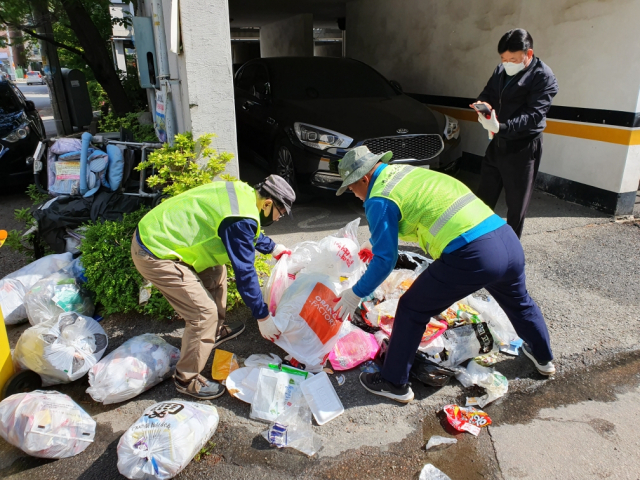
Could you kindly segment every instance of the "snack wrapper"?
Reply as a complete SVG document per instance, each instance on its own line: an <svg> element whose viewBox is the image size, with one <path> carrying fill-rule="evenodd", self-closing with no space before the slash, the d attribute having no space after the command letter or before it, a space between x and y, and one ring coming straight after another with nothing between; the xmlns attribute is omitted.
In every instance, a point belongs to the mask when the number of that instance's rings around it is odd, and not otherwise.
<svg viewBox="0 0 640 480"><path fill-rule="evenodd" d="M453 404L444 406L443 410L447 416L449 423L458 431L465 431L477 436L480 432L481 428L489 426L492 422L490 418L486 412L470 407L463 407Z"/></svg>

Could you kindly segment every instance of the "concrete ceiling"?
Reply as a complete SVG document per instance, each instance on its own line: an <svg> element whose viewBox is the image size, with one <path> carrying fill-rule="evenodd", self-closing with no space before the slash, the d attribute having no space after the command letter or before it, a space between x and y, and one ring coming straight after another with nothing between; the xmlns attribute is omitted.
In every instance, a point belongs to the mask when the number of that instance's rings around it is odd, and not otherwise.
<svg viewBox="0 0 640 480"><path fill-rule="evenodd" d="M233 27L258 27L285 18L304 13L312 13L314 17L314 28L337 28L336 19L346 15L346 0L229 0L230 19L234 19L229 26Z"/></svg>

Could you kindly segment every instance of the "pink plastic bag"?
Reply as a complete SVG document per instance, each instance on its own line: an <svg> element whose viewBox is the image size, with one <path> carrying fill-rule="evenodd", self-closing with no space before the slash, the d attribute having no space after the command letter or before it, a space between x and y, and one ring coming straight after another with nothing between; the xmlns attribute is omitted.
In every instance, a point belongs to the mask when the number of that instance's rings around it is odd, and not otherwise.
<svg viewBox="0 0 640 480"><path fill-rule="evenodd" d="M348 370L374 358L377 354L380 348L374 336L353 325L349 322L345 322L340 333L341 337L338 341L334 348L330 353L328 358L334 370Z"/></svg>
<svg viewBox="0 0 640 480"><path fill-rule="evenodd" d="M288 271L290 260L290 255L283 255L273 268L269 279L264 288L263 296L266 304L271 315L276 315L277 306L285 290L292 284L295 279L295 275L289 275Z"/></svg>

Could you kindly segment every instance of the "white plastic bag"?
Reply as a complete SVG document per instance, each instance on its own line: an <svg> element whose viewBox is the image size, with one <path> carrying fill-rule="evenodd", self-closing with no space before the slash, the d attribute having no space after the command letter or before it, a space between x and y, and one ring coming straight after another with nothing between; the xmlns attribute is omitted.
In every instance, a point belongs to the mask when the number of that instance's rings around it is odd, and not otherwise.
<svg viewBox="0 0 640 480"><path fill-rule="evenodd" d="M14 364L18 370L29 369L39 374L42 378L43 386L47 386L74 381L80 378L101 359L108 345L107 335L99 323L91 318L80 315L74 312L65 312L51 320L31 327L24 331L17 343L13 356Z"/></svg>
<svg viewBox="0 0 640 480"><path fill-rule="evenodd" d="M494 298L490 296L470 295L461 301L467 304L474 309L481 313L483 320L487 322L494 337L500 346L508 346L513 341L519 338L506 314L498 304Z"/></svg>
<svg viewBox="0 0 640 480"><path fill-rule="evenodd" d="M463 386L468 387L476 385L486 388L487 393L480 397L467 397L466 406L473 406L477 405L481 408L503 396L508 392L508 381L505 376L491 368L483 367L473 360L468 363L467 368L459 366L455 368L456 372L455 377Z"/></svg>
<svg viewBox="0 0 640 480"><path fill-rule="evenodd" d="M180 350L173 346L157 335L151 334L144 334L132 338L128 340L97 363L88 371L90 387L85 391L96 401L105 404L118 403L135 397L171 376L175 372L175 368L180 356Z"/></svg>
<svg viewBox="0 0 640 480"><path fill-rule="evenodd" d="M419 476L419 480L451 480L451 478L440 470L431 464L426 464L421 471Z"/></svg>
<svg viewBox="0 0 640 480"><path fill-rule="evenodd" d="M292 284L285 292L280 301L277 312L273 319L275 325L281 333L275 344L283 349L301 363L309 367L323 364L327 355L331 352L337 341L342 322L337 318L337 314L334 310L337 293L335 287L328 276L319 274L304 274L300 273Z"/></svg>
<svg viewBox="0 0 640 480"><path fill-rule="evenodd" d="M80 314L91 317L94 312L94 305L89 294L76 279L72 272L63 269L37 282L26 294L24 298L24 305L31 325L36 325L50 320L63 312L73 311Z"/></svg>
<svg viewBox="0 0 640 480"><path fill-rule="evenodd" d="M219 417L216 407L209 405L184 401L169 401L155 404L145 410L142 416L123 434L118 443L117 450L118 460L117 465L120 473L130 479L170 479L183 470L216 431L219 421Z"/></svg>
<svg viewBox="0 0 640 480"><path fill-rule="evenodd" d="M0 402L0 434L6 441L30 455L43 458L64 458L73 456L82 452L93 442L95 433L96 423L87 413L68 396L54 391L34 391L27 393L21 393L13 395Z"/></svg>
<svg viewBox="0 0 640 480"><path fill-rule="evenodd" d="M24 296L35 283L61 269L67 265L72 261L72 253L63 253L65 254L50 255L43 257L16 271L4 277L0 282L0 307L3 313L5 324L9 325L14 324L21 323L27 318L27 314L24 304Z"/></svg>
<svg viewBox="0 0 640 480"><path fill-rule="evenodd" d="M291 284L295 278L294 276L289 274L289 255L283 255L273 268L270 276L263 289L263 298L268 307L269 311L272 315L275 315L278 303L279 303L284 292Z"/></svg>

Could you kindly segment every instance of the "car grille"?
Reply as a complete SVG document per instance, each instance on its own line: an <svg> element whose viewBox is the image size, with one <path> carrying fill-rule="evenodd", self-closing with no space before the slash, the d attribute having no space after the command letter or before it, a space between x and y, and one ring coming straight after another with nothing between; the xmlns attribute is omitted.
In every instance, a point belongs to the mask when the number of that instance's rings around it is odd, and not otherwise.
<svg viewBox="0 0 640 480"><path fill-rule="evenodd" d="M428 160L433 158L440 154L444 148L444 144L440 135L436 134L428 134L424 135L409 135L393 137L384 137L365 140L362 145L366 145L373 154L381 154L389 151L393 152L393 160L405 159Z"/></svg>

